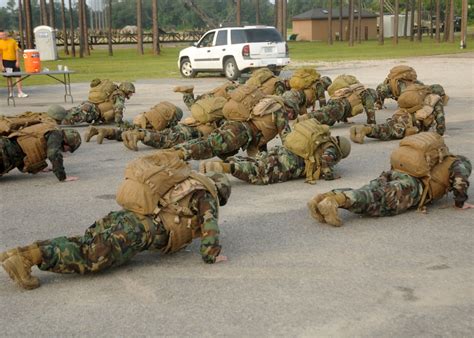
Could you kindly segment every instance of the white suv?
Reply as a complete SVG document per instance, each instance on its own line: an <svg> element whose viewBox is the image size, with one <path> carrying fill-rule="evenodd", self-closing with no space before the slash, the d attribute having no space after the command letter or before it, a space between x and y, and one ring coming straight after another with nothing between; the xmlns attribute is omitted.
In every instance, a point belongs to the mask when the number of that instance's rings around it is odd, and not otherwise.
<svg viewBox="0 0 474 338"><path fill-rule="evenodd" d="M254 68L268 67L273 69L277 73L290 62L289 55L288 46L279 33L274 27L266 26L247 26L243 27L231 27L215 29L207 32L199 41L192 46L184 49L179 53L178 66L183 77L195 77L198 72L218 72L223 73L228 79L233 80L237 79L241 73Z"/></svg>

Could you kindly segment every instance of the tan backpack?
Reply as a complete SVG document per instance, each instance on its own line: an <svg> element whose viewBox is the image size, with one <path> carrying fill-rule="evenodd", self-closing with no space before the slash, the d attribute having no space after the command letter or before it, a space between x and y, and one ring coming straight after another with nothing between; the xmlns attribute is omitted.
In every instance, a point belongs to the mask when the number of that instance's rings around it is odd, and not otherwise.
<svg viewBox="0 0 474 338"><path fill-rule="evenodd" d="M398 103L399 107L405 109L410 113L412 113L420 109L424 106L424 101L425 97L429 94L429 87L424 85L416 84L412 84L407 87L401 94L398 99Z"/></svg>
<svg viewBox="0 0 474 338"><path fill-rule="evenodd" d="M125 209L144 215L150 215L157 212L158 202L172 187L188 178L191 172L190 166L176 155L171 152L160 151L152 155L141 157L129 163L125 170L125 179L119 187L116 197L116 202Z"/></svg>
<svg viewBox="0 0 474 338"><path fill-rule="evenodd" d="M257 87L261 87L263 84L274 76L273 72L270 69L266 68L260 68L253 72L251 76L247 81L246 84L248 85L252 85Z"/></svg>
<svg viewBox="0 0 474 338"><path fill-rule="evenodd" d="M350 85L349 87L342 88L336 91L330 98L335 99L346 98L351 106L351 115L356 116L364 111L364 107L362 103L361 97L361 93L365 90L365 86L359 83Z"/></svg>
<svg viewBox="0 0 474 338"><path fill-rule="evenodd" d="M321 75L313 68L300 68L295 71L290 79L290 86L292 89L301 90L309 88L313 84L319 79Z"/></svg>
<svg viewBox="0 0 474 338"><path fill-rule="evenodd" d="M118 87L111 81L107 79L103 79L105 80L102 80L96 85L90 89L89 94L88 101L93 102L91 103L99 104L104 102L108 100L111 95Z"/></svg>
<svg viewBox="0 0 474 338"><path fill-rule="evenodd" d="M273 113L284 108L284 104L283 100L277 96L267 96L258 102L255 106L252 111L250 120L257 129L261 132L263 137L261 138L257 147L261 146L267 143L275 137L278 133L278 129L274 121Z"/></svg>
<svg viewBox="0 0 474 338"><path fill-rule="evenodd" d="M398 91L398 81L403 80L407 82L413 82L417 80L417 73L412 67L404 65L400 65L392 68L389 73L385 82L390 84L390 87L394 96L399 96L400 94Z"/></svg>
<svg viewBox="0 0 474 338"><path fill-rule="evenodd" d="M49 123L55 125L57 124L56 120L55 120L47 114L43 113L26 112L16 116L4 116L0 115L0 136L7 136L14 132L32 125L40 123Z"/></svg>
<svg viewBox="0 0 474 338"><path fill-rule="evenodd" d="M336 77L328 88L327 90L330 96L333 97L336 92L337 91L344 88L349 88L351 85L360 84L358 80L355 76L343 74Z"/></svg>
<svg viewBox="0 0 474 338"><path fill-rule="evenodd" d="M160 131L168 127L169 122L175 118L177 110L175 105L167 101L163 101L154 106L148 111L144 113L144 115L149 124L152 126L153 130Z"/></svg>
<svg viewBox="0 0 474 338"><path fill-rule="evenodd" d="M319 179L321 170L320 159L317 153L318 148L325 143L331 141L330 127L328 125L320 124L316 119L309 119L295 124L292 131L287 135L284 141L284 147L305 160L306 182L313 183Z"/></svg>
<svg viewBox="0 0 474 338"><path fill-rule="evenodd" d="M257 87L249 85L240 86L230 94L230 100L224 105L223 109L223 113L224 117L228 120L235 121L247 121L250 117L251 112L254 106L265 96Z"/></svg>
<svg viewBox="0 0 474 338"><path fill-rule="evenodd" d="M238 85L232 82L226 82L226 83L218 87L203 95L201 96L204 98L211 96L218 97L223 97L227 99L229 99L229 91L234 88L238 86Z"/></svg>
<svg viewBox="0 0 474 338"><path fill-rule="evenodd" d="M201 99L195 102L191 107L191 113L193 118L197 121L203 124L206 124L223 118L223 108L227 101L224 97L206 97L208 98Z"/></svg>

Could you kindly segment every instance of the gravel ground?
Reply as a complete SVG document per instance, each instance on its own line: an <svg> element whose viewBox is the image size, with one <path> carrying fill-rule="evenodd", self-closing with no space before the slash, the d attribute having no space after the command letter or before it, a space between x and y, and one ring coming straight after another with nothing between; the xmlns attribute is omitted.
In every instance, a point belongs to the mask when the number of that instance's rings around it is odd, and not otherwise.
<svg viewBox="0 0 474 338"><path fill-rule="evenodd" d="M310 185L300 180L264 187L254 186L232 179L233 191L229 204L220 210L221 242L230 261L211 266L201 262L197 242L179 253L167 256L154 252L141 253L125 266L101 274L85 276L61 275L33 270L42 282L41 288L31 291L19 290L4 272L0 271L0 324L2 336L218 336L471 336L474 329L473 211L455 211L451 199L444 199L434 204L426 215L411 211L397 217L368 218L342 212L345 227L335 228L317 223L307 215L306 202L315 194L336 188L361 186L389 167L389 153L399 143L369 141L362 145L353 145L352 155L337 166L342 179ZM1 178L0 251L35 240L82 233L93 221L118 208L113 198L127 162L153 150L142 145L138 153L130 151L116 141L105 141L102 146L85 142L78 151L64 160L67 172L81 179L75 182L59 183L52 174L27 175L14 171ZM441 83L452 99L446 108L447 128L446 141L452 152L474 158L474 126L473 121L474 53L450 57L433 57L398 60L322 63L319 72L332 77L344 73L356 75L364 84L373 87L383 80L391 67L401 62L414 66L420 79L426 83ZM224 82L223 78L200 77L192 80L177 79L143 80L136 83L137 93L127 106L127 118L162 100L168 100L184 108L180 95L172 92L172 85L195 84L197 94ZM0 113L13 114L28 110L44 111L49 104L62 102L62 87L58 86L25 87L31 97L17 100L17 108L7 107L3 98L0 104ZM73 94L77 102L86 97L88 84L73 84ZM378 113L377 120L381 122L395 111L396 102L388 102L387 109ZM348 135L349 124L337 124L333 130L334 135ZM358 116L354 122L363 123L364 116ZM5 89L0 89L0 96L5 99Z"/></svg>

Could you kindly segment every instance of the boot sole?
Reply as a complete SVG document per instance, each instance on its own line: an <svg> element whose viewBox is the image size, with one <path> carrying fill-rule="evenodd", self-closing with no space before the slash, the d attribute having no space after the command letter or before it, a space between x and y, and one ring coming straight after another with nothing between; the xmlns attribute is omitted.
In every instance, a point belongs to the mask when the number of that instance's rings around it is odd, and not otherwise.
<svg viewBox="0 0 474 338"><path fill-rule="evenodd" d="M7 260L3 262L2 266L6 272L7 272L11 279L17 283L20 287L25 289L30 290L37 288L40 286L39 279L37 283L38 284L33 285L25 283L23 283L19 273L16 268L16 266ZM34 278L36 277L31 277Z"/></svg>

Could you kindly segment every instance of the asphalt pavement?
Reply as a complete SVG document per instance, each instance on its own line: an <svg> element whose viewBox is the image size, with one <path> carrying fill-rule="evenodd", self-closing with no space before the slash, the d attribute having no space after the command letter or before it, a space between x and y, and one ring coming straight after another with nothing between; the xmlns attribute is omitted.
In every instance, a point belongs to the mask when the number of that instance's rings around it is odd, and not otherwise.
<svg viewBox="0 0 474 338"><path fill-rule="evenodd" d="M0 336L345 336L401 337L472 336L474 331L473 210L461 211L453 209L451 196L435 203L423 214L413 210L395 217L371 218L341 212L345 225L339 229L318 223L309 216L305 203L314 195L334 188L359 187L389 168L389 154L399 141L380 142L369 139L364 145L353 144L351 156L340 163L337 169L342 178L335 181L320 181L315 185L305 184L304 179L268 186L253 186L232 178L233 188L230 202L220 210L221 244L230 261L213 265L203 264L196 243L176 254L164 256L156 252L146 252L138 255L126 265L100 274L84 276L54 274L33 269L33 273L41 279L42 287L32 291L20 290L0 268ZM77 182L59 183L51 172L28 176L15 170L0 178L0 251L41 239L80 234L97 219L118 208L114 198L127 162L154 150L141 144L138 152L129 151L119 142L105 140L103 145L85 143L73 154L64 158L67 174L80 177ZM416 67L419 79L428 84L441 83L451 99L445 110L447 123L446 142L453 153L462 154L474 161L474 57L473 53L463 56L418 58L398 60L322 63L318 70L324 75L354 74L363 83L373 88L383 80L391 67L401 62ZM130 118L162 100L167 100L186 109L180 94L172 92L173 85L194 84L196 94L208 90L224 82L223 77L200 77L191 80L179 79L143 80L136 82L137 93L127 104L126 117ZM50 104L61 104L63 92L60 85L30 87L26 81L25 90L31 97L17 100L16 108L6 106L5 88L0 89L0 113L9 115L29 110L45 111ZM75 104L87 97L88 83L72 85ZM386 109L377 113L377 122L382 122L394 112L397 103L388 100ZM333 128L333 134L348 136L350 125L341 123ZM353 121L363 123L366 117L359 115ZM86 127L77 127L82 134Z"/></svg>

